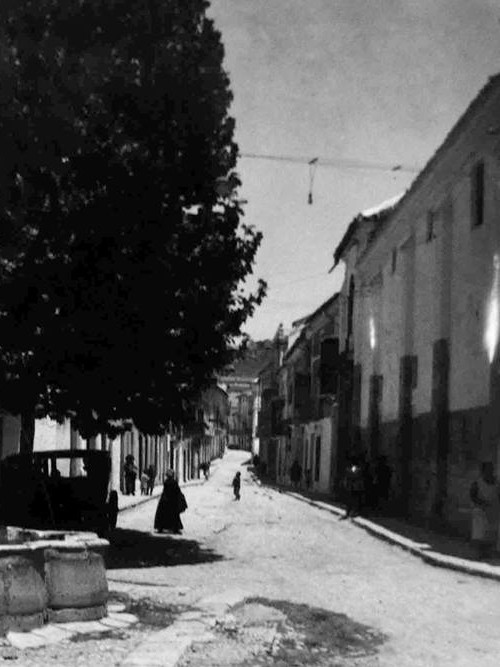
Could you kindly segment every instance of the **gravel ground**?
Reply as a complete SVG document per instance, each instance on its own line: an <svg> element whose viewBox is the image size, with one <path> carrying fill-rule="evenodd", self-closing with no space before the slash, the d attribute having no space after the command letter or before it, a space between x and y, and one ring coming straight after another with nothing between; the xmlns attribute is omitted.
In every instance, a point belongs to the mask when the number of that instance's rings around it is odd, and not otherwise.
<svg viewBox="0 0 500 667"><path fill-rule="evenodd" d="M117 667L141 643L147 640L149 634L161 628L168 627L180 612L179 608L156 604L148 598L134 599L127 595L113 593L110 600L125 603L126 610L139 618L140 622L125 629L112 630L108 632L76 635L65 641L40 648L20 650L7 646L0 647L0 662L15 664L19 667L39 667L44 664L54 667L71 667L75 665L86 667Z"/></svg>
<svg viewBox="0 0 500 667"><path fill-rule="evenodd" d="M56 644L37 649L26 649L22 651L11 648L0 648L0 659L6 664L10 663L20 667L40 667L45 664L54 667L71 667L75 665L86 667L118 667L128 654L136 648L137 644L146 638L143 629L135 629L124 632L120 631L96 635L86 635Z"/></svg>
<svg viewBox="0 0 500 667"><path fill-rule="evenodd" d="M187 489L185 493L189 508L182 518L185 528L183 536L156 536L150 532L156 505L155 501L120 516L120 530L125 532L129 546L110 565L108 575L112 586L139 594L141 590L158 601L195 607L205 598L226 591L241 591L241 598L257 597L288 602L344 616L351 622L365 626L384 638L370 659L374 664L392 667L498 667L500 651L500 583L433 567L396 547L378 540L352 524L282 493L254 483L244 464L249 454L229 450L207 484ZM242 470L242 492L240 503L232 499L231 481L237 469Z"/></svg>
<svg viewBox="0 0 500 667"><path fill-rule="evenodd" d="M245 667L280 667L303 666L331 667L335 665L346 667L372 667L378 663L376 656L378 647L384 640L383 636L367 627L355 622L343 615L286 601L252 598L237 606L215 625L214 640L202 643L194 643L179 663L179 667L218 667L223 665Z"/></svg>
<svg viewBox="0 0 500 667"><path fill-rule="evenodd" d="M184 490L189 508L183 516L184 532L183 536L157 535L151 531L156 504L155 500L122 514L108 558L108 580L112 591L149 605L140 625L118 633L16 654L10 650L16 664L30 666L117 665L155 630L167 626L179 611L214 608L216 637L186 654L185 659L199 660L190 666L261 665L338 665L366 667L498 667L500 651L500 584L431 566L393 546L377 540L354 525L289 496L253 483L244 464L249 454L230 450L207 483ZM280 621L249 626L229 619L218 609L217 596L230 597L232 606L245 599L283 614ZM237 469L242 471L242 501L234 502L230 483ZM359 654L343 649L360 640Z"/></svg>

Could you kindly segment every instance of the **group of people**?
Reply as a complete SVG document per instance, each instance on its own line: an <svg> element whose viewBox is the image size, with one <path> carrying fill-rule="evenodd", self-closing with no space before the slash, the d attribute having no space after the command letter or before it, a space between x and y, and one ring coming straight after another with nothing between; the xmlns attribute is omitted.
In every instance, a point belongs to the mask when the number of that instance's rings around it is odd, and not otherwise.
<svg viewBox="0 0 500 667"><path fill-rule="evenodd" d="M472 504L471 541L476 548L478 558L486 558L496 551L500 552L500 482L495 474L494 464L489 460L480 464L479 474L471 484L469 493ZM347 467L344 479L344 488L346 495L346 518L358 514L364 510L372 511L383 508L389 502L392 472L384 457L379 457L374 467L368 464L361 458L355 458L350 461Z"/></svg>
<svg viewBox="0 0 500 667"><path fill-rule="evenodd" d="M366 461L364 457L351 457L346 468L343 480L343 491L346 507L346 518L364 512L374 512L382 510L387 507L390 497L392 470L388 464L385 456L380 456L373 462Z"/></svg>
<svg viewBox="0 0 500 667"><path fill-rule="evenodd" d="M137 475L138 475L138 469L135 463L135 459L133 455L130 454L125 457L124 470L124 477L125 495L135 495ZM141 495L152 495L156 478L156 470L154 465L151 465L142 472L140 479L140 491Z"/></svg>
<svg viewBox="0 0 500 667"><path fill-rule="evenodd" d="M384 509L389 500L391 483L392 471L388 464L385 456L379 456L374 463L367 462L364 457L354 457L349 460L342 481L342 492L346 506L346 517L352 516L363 511L374 511ZM303 476L307 491L311 488L311 475L310 470L306 470L304 475L299 460L295 459L290 469L290 478L293 489L300 489Z"/></svg>
<svg viewBox="0 0 500 667"><path fill-rule="evenodd" d="M299 489L301 484L302 478L302 468L296 458L291 467L290 472L290 478L292 486L295 490ZM310 490L312 481L311 470L307 469L304 474L304 479L306 490Z"/></svg>

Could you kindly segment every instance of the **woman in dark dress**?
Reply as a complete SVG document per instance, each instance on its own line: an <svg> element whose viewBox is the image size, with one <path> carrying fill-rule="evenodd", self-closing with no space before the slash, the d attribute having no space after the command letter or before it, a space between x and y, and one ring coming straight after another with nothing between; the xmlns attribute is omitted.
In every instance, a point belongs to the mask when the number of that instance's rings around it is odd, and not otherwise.
<svg viewBox="0 0 500 667"><path fill-rule="evenodd" d="M154 525L155 530L159 532L166 530L176 533L180 533L183 527L180 517L180 512L183 511L183 496L173 471L169 469L166 474L166 479L164 483L163 490L157 508L155 516Z"/></svg>

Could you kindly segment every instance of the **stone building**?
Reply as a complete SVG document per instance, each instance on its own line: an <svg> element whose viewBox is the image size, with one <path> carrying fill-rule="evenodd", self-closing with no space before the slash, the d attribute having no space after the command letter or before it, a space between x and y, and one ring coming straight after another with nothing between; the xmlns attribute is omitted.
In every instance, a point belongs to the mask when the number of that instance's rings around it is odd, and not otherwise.
<svg viewBox="0 0 500 667"><path fill-rule="evenodd" d="M202 417L205 428L202 438L199 444L199 463L204 463L223 456L227 444L228 436L229 402L229 398L227 393L223 388L218 385L215 385L205 390L200 401L200 408L202 411Z"/></svg>
<svg viewBox="0 0 500 667"><path fill-rule="evenodd" d="M244 353L237 355L234 361L218 378L219 385L224 388L228 394L230 407L228 431L228 447L246 450L255 455L259 452L258 421L259 401L260 403L258 380L260 371L270 362L274 354L272 341L254 341L250 340Z"/></svg>
<svg viewBox="0 0 500 667"><path fill-rule="evenodd" d="M258 415L257 434L259 441L259 456L263 472L272 479L276 480L278 444L278 438L283 435L283 393L279 389L278 373L283 361L283 357L287 346L287 339L282 326L280 324L272 342L272 356L270 360L259 373L257 386L258 406Z"/></svg>
<svg viewBox="0 0 500 667"><path fill-rule="evenodd" d="M302 470L302 487L324 493L333 493L337 466L337 447L338 417L337 398L339 383L338 365L339 359L339 345L338 294L335 294L311 314L293 324L299 332L288 348L280 371L283 412L284 433L279 440L279 482L288 483L292 463L297 460Z"/></svg>
<svg viewBox="0 0 500 667"><path fill-rule="evenodd" d="M500 75L492 77L397 204L374 224L368 233L368 242L350 251L346 240L336 252L336 259L345 259L353 281L350 315L352 320L354 368L353 372L352 413L362 447L372 458L384 453L395 471L393 494L400 509L413 516L441 519L460 532L467 533L470 519L469 487L481 461L489 460L500 464L500 368L498 350L500 305L500 85Z"/></svg>
<svg viewBox="0 0 500 667"><path fill-rule="evenodd" d="M339 294L335 294L308 317L301 335L309 356L309 387L308 408L303 424L302 466L304 471L310 471L310 488L315 491L326 493L334 493L338 464L338 407L339 373Z"/></svg>
<svg viewBox="0 0 500 667"><path fill-rule="evenodd" d="M399 195L360 213L352 220L334 253L334 263L332 270L342 261L345 269L343 282L337 299L338 339L338 386L337 393L338 413L337 436L337 485L340 484L349 456L359 452L359 422L360 366L354 366L355 306L360 291L357 279L358 260L362 257L374 236L376 227L383 223L401 197Z"/></svg>
<svg viewBox="0 0 500 667"><path fill-rule="evenodd" d="M261 457L268 477L282 484L290 484L290 468L296 459L302 470L302 488L325 493L333 492L337 466L337 443L338 421L337 397L339 385L339 344L338 295L336 294L310 315L294 322L286 340L282 330L278 330L275 339L275 360L263 369L259 378L261 399L260 422Z"/></svg>
<svg viewBox="0 0 500 667"><path fill-rule="evenodd" d="M309 415L310 363L309 350L300 334L295 340L289 341L289 347L283 358L283 362L278 372L278 392L282 400L281 404L282 410L277 420L278 432L276 439L277 454L276 477L278 482L284 484L289 483L289 476L292 463L296 458L301 462L303 458L303 444L304 424ZM304 475L307 468L303 468ZM309 459L304 462L308 465ZM302 321L300 330L302 334Z"/></svg>

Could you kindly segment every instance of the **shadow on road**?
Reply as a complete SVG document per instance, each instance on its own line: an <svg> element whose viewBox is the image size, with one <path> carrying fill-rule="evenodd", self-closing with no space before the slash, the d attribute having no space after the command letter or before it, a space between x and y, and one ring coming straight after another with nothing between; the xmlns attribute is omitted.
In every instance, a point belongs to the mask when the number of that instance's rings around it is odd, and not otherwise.
<svg viewBox="0 0 500 667"><path fill-rule="evenodd" d="M343 614L286 600L278 600L256 597L247 599L232 608L228 614L218 619L214 627L212 639L202 645L193 645L180 662L180 667L204 667L222 664L243 667L363 667L373 667L379 664L378 655L382 646L389 639L386 635Z"/></svg>
<svg viewBox="0 0 500 667"><path fill-rule="evenodd" d="M365 663L364 659L375 656L382 645L387 639L386 635L343 614L286 600L272 600L258 597L246 599L245 605L257 604L273 608L283 613L287 621L281 628L282 635L273 648L272 660L256 664L291 665L341 666L373 664L373 662Z"/></svg>
<svg viewBox="0 0 500 667"><path fill-rule="evenodd" d="M175 538L166 534L154 534L142 531L127 529L116 529L110 537L110 546L105 557L107 569L122 569L145 568L159 566L194 565L222 560L223 556L203 547L196 541L177 537Z"/></svg>

